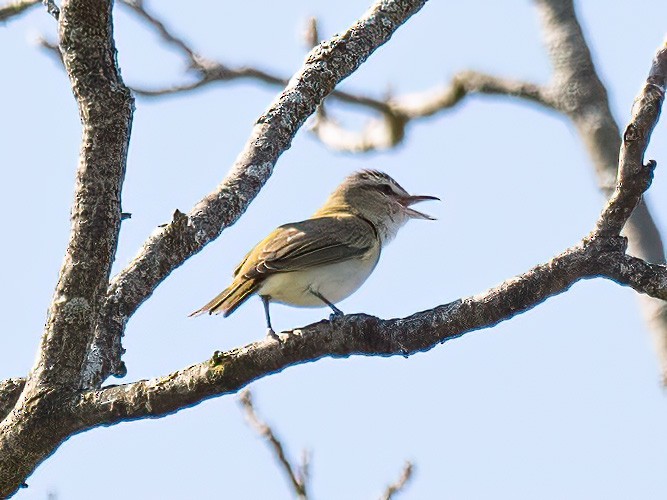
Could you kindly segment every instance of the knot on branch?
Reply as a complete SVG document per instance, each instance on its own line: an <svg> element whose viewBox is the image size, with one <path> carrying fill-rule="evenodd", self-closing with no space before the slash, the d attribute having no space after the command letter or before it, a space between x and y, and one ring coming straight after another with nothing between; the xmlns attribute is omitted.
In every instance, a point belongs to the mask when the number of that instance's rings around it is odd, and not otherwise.
<svg viewBox="0 0 667 500"><path fill-rule="evenodd" d="M643 166L650 171L650 176L652 179L652 177L657 166L657 162L654 160L652 159L647 162L647 164Z"/></svg>
<svg viewBox="0 0 667 500"><path fill-rule="evenodd" d="M178 209L176 209L173 214L171 224L174 225L186 226L188 222L188 216L182 212Z"/></svg>
<svg viewBox="0 0 667 500"><path fill-rule="evenodd" d="M624 141L627 142L639 140L641 136L640 130L631 122L626 128L623 138Z"/></svg>

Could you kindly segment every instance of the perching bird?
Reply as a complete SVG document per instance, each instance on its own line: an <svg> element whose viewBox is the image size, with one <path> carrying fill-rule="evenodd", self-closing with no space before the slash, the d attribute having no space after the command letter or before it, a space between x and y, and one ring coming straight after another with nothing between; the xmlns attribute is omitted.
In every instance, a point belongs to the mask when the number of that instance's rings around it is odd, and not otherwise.
<svg viewBox="0 0 667 500"><path fill-rule="evenodd" d="M412 196L387 174L373 170L366 170L349 175L329 197L322 207L306 220L280 226L254 247L237 267L232 284L191 316L207 313L229 315L254 293L258 294L263 302L269 334L273 334L268 303L275 302L304 307L320 307L328 305L336 315L344 314L334 305L356 291L369 276L377 264L382 248L395 237L399 229L410 219L434 220L430 216L413 209L411 205L421 201L439 199L433 196Z"/></svg>

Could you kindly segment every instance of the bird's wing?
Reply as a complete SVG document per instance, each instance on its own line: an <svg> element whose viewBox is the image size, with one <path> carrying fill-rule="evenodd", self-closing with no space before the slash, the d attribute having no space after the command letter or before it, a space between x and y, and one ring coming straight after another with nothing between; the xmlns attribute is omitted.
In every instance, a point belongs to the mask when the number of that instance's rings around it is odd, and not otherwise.
<svg viewBox="0 0 667 500"><path fill-rule="evenodd" d="M275 230L249 253L236 269L235 276L240 274L247 279L259 278L273 273L294 271L325 264L338 262L366 254L378 243L375 231L369 222L355 216L321 217L281 226Z"/></svg>

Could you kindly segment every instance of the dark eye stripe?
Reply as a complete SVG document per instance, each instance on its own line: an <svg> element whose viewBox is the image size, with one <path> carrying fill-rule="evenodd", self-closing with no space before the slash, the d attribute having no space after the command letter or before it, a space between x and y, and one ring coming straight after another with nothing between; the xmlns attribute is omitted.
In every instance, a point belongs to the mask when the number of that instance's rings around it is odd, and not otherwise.
<svg viewBox="0 0 667 500"><path fill-rule="evenodd" d="M394 190L391 185L387 184L373 184L368 187L370 187L387 195L394 195L396 194Z"/></svg>

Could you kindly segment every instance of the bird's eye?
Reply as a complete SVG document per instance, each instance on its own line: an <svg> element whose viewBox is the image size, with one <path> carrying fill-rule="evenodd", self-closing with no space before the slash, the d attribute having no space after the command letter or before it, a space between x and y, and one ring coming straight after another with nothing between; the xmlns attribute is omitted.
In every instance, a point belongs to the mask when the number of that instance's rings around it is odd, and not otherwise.
<svg viewBox="0 0 667 500"><path fill-rule="evenodd" d="M380 189L384 194L389 195L393 195L394 193L394 192L391 186L387 184L382 184L384 185L381 185Z"/></svg>

